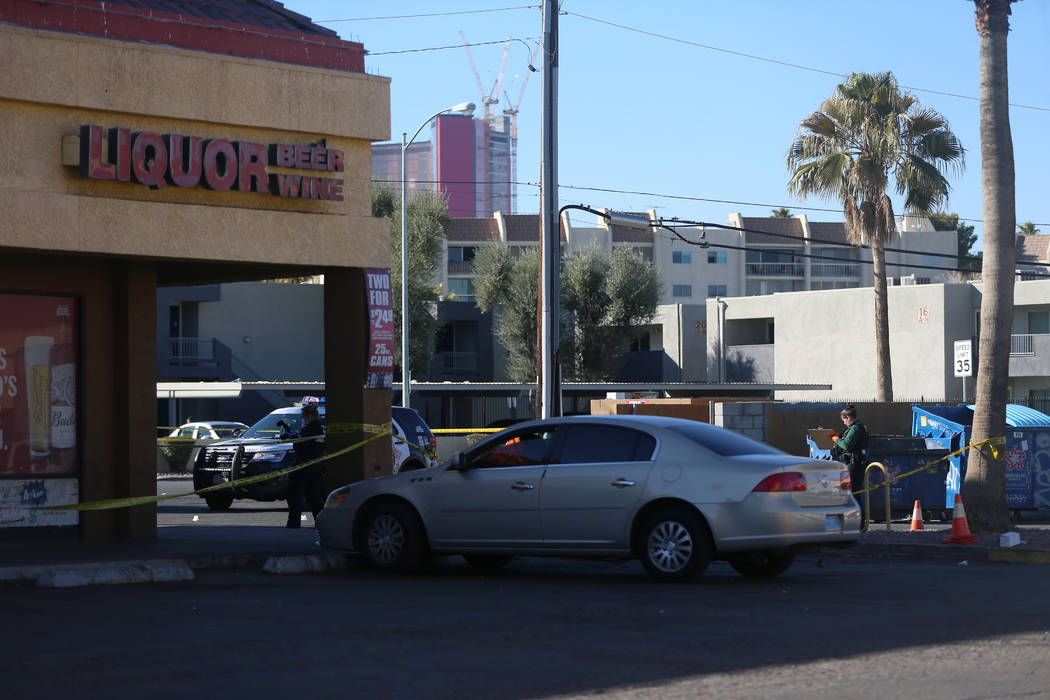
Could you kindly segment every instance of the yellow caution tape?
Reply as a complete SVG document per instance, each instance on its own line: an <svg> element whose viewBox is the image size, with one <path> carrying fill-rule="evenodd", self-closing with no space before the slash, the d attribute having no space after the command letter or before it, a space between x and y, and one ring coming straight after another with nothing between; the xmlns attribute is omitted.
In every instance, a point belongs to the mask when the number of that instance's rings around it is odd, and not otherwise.
<svg viewBox="0 0 1050 700"><path fill-rule="evenodd" d="M181 437L168 437L166 438L157 438L157 443L163 446L180 447L193 447L206 446L221 442L226 443L246 439L241 437L221 438L205 438L197 439ZM391 424L333 423L326 427L326 434L342 434L354 432L381 432L390 428ZM316 437L282 439L278 437L263 439L246 438L253 441L244 444L257 445L267 445L290 444L307 440L316 439ZM270 431L258 431L279 435L280 431L274 430Z"/></svg>
<svg viewBox="0 0 1050 700"><path fill-rule="evenodd" d="M190 495L199 495L270 480L285 475L348 453L360 448L368 443L391 434L389 429L349 446L305 463L292 466L284 469L221 483L184 493L112 499L75 504L35 507L30 510L86 511L103 510L138 506Z"/></svg>
<svg viewBox="0 0 1050 700"><path fill-rule="evenodd" d="M507 428L464 428L462 429L432 429L431 432L435 434L462 434L485 433L492 433L501 432Z"/></svg>
<svg viewBox="0 0 1050 700"><path fill-rule="evenodd" d="M388 429L391 423L379 424L355 423L332 422L327 424L326 431L331 434L341 434L355 432L376 432Z"/></svg>
<svg viewBox="0 0 1050 700"><path fill-rule="evenodd" d="M975 443L971 442L966 446L911 471L900 474L886 481L865 489L853 492L855 496L881 488L885 488L890 484L924 471L931 471L933 466L954 456L962 453L968 450L972 447L978 447L987 444L992 452L994 458L999 459L999 453L995 446L1005 446L1006 440L1005 436L999 436L986 439Z"/></svg>

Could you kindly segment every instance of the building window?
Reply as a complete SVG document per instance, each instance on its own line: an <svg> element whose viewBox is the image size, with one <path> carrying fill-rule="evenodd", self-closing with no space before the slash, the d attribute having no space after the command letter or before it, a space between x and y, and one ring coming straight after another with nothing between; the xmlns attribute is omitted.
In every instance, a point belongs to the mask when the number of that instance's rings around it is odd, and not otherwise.
<svg viewBox="0 0 1050 700"><path fill-rule="evenodd" d="M707 260L709 264L726 264L727 260L725 251L719 251L709 250Z"/></svg>
<svg viewBox="0 0 1050 700"><path fill-rule="evenodd" d="M473 280L467 279L448 279L448 289L450 294L455 295L458 301L473 301L475 293L475 289Z"/></svg>
<svg viewBox="0 0 1050 700"><path fill-rule="evenodd" d="M1033 334L1046 334L1050 333L1050 312L1042 311L1040 312L1028 312L1028 333Z"/></svg>
<svg viewBox="0 0 1050 700"><path fill-rule="evenodd" d="M677 264L691 264L692 258L691 252L687 251L672 251L672 263Z"/></svg>
<svg viewBox="0 0 1050 700"><path fill-rule="evenodd" d="M470 262L474 260L477 249L476 247L449 246L448 251L448 262Z"/></svg>
<svg viewBox="0 0 1050 700"><path fill-rule="evenodd" d="M708 285L707 290L707 297L727 296L727 285Z"/></svg>
<svg viewBox="0 0 1050 700"><path fill-rule="evenodd" d="M676 284L672 286L672 297L692 297L692 285L686 284Z"/></svg>

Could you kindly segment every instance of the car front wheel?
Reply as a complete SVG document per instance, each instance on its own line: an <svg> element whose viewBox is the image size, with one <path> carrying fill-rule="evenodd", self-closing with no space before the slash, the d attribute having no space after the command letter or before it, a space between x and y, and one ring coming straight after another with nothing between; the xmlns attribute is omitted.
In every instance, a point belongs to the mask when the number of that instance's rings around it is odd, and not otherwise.
<svg viewBox="0 0 1050 700"><path fill-rule="evenodd" d="M229 509L234 500L234 496L230 493L217 493L215 494L209 494L205 496L205 501L209 508L214 511L224 511Z"/></svg>
<svg viewBox="0 0 1050 700"><path fill-rule="evenodd" d="M425 535L422 524L414 510L401 503L392 502L380 504L372 508L367 517L364 530L364 554L371 568L382 571L406 571L416 569L421 565L426 552Z"/></svg>
<svg viewBox="0 0 1050 700"><path fill-rule="evenodd" d="M695 580L704 572L710 562L712 555L707 527L695 513L684 507L671 507L659 510L647 517L639 531L638 552L647 571L654 579L664 582L683 582Z"/></svg>
<svg viewBox="0 0 1050 700"><path fill-rule="evenodd" d="M794 560L794 555L788 554L779 555L761 552L736 558L730 560L731 567L744 576L751 578L772 578L778 576L789 568Z"/></svg>

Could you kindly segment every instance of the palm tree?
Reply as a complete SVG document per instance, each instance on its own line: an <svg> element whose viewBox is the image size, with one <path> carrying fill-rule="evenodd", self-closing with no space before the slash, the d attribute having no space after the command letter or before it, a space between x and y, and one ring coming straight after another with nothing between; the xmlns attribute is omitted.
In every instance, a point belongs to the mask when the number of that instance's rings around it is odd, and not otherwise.
<svg viewBox="0 0 1050 700"><path fill-rule="evenodd" d="M1015 192L1013 151L1009 120L1007 55L1007 40L1011 0L975 0L977 30L979 35L980 81L980 122L984 255L978 368L972 442L976 443L1004 435L1005 428L1010 338L1012 319L1016 254L1015 241ZM1010 527L1005 490L1005 472L1002 454L986 445L970 449L967 470L962 490L970 525L976 531L1001 531Z"/></svg>
<svg viewBox="0 0 1050 700"><path fill-rule="evenodd" d="M1027 221L1018 227L1018 232L1023 235L1035 235L1040 233L1040 229L1036 228L1036 225L1031 221Z"/></svg>
<svg viewBox="0 0 1050 700"><path fill-rule="evenodd" d="M779 207L771 210L771 215L775 218L791 218L791 213L789 209L785 207Z"/></svg>
<svg viewBox="0 0 1050 700"><path fill-rule="evenodd" d="M904 210L930 211L946 200L950 187L944 173L949 169L958 172L963 166L964 149L940 113L920 106L914 95L901 92L893 73L852 73L818 109L802 121L786 157L791 178L787 189L795 196L817 195L839 201L843 205L848 239L854 244L870 246L874 265L877 381L877 401L893 401L889 343L885 247L891 235L897 234L892 203L887 190L892 175L897 193L905 196Z"/></svg>

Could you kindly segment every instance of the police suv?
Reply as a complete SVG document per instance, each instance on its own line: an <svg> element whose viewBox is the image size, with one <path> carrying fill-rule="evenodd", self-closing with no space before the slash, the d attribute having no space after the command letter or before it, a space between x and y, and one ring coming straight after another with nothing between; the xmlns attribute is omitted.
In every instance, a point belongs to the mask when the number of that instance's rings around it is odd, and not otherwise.
<svg viewBox="0 0 1050 700"><path fill-rule="evenodd" d="M303 402L275 410L250 427L238 438L217 442L201 448L193 464L193 481L195 490L218 484L285 469L295 464L295 454L290 443L279 443L283 430L298 433L302 426L301 403L316 402L321 420L325 420L325 405L323 399L304 397ZM436 439L416 410L395 405L392 409L393 430L403 440L393 439L393 472L422 469L430 465L431 457L436 451ZM287 474L272 479L200 495L212 510L227 510L235 499L249 499L259 501L285 500L287 492Z"/></svg>

